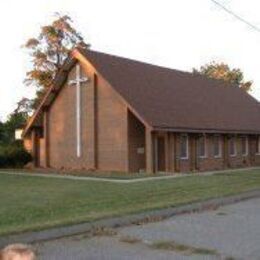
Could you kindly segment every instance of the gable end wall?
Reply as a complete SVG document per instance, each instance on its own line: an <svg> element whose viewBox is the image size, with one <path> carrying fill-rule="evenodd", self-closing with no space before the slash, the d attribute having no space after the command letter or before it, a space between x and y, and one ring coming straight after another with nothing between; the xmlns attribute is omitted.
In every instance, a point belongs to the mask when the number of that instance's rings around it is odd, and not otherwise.
<svg viewBox="0 0 260 260"><path fill-rule="evenodd" d="M76 90L75 86L69 86L68 81L75 78L75 68L73 68L68 77L67 81L49 110L49 149L50 167L56 168L75 169L93 169L110 171L114 170L119 171L128 171L127 120L127 108L117 94L101 76L96 75L96 80L93 79L96 72L93 67L88 64L82 64L83 70L91 82L82 84L81 89L81 126L82 154L80 158L76 157Z"/></svg>

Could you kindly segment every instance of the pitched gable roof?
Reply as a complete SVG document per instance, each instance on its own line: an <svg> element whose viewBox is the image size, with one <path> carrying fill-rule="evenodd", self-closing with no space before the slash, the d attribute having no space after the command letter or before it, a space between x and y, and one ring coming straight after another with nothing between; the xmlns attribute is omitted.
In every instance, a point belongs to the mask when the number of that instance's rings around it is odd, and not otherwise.
<svg viewBox="0 0 260 260"><path fill-rule="evenodd" d="M258 102L251 96L236 86L231 86L221 81L206 78L206 77L189 73L161 67L141 62L93 51L89 51L79 50L93 65L97 70L111 85L143 118L147 123L155 128L178 130L194 130L236 132L260 132L260 112Z"/></svg>
<svg viewBox="0 0 260 260"><path fill-rule="evenodd" d="M251 96L236 86L231 86L221 81L206 78L206 77L149 64L98 52L90 50L77 49L94 67L104 78L126 101L143 119L146 123L156 129L163 129L175 131L193 131L216 132L249 133L260 133L260 114L259 103ZM24 131L24 136L30 128L41 116L44 107L52 102L56 95L57 91L53 91L61 88L66 79L68 72L75 64L75 59L69 59L58 74L51 89L48 92Z"/></svg>

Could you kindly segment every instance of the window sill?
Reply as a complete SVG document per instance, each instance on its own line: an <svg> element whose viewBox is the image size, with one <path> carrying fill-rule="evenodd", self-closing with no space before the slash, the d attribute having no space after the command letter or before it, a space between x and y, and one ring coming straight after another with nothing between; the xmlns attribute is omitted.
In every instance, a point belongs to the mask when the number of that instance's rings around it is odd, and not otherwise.
<svg viewBox="0 0 260 260"><path fill-rule="evenodd" d="M223 157L220 155L218 155L213 157L216 159L221 159Z"/></svg>
<svg viewBox="0 0 260 260"><path fill-rule="evenodd" d="M180 157L180 160L188 160L190 158L188 157Z"/></svg>

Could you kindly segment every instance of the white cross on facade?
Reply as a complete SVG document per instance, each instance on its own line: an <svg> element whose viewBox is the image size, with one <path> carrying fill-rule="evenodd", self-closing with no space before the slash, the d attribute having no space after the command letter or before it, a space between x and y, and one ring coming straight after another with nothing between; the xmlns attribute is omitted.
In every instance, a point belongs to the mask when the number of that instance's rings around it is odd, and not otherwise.
<svg viewBox="0 0 260 260"><path fill-rule="evenodd" d="M69 81L69 85L76 85L76 141L77 147L76 149L77 157L80 157L81 155L81 88L80 90L81 83L84 83L88 81L88 78L81 78L81 68L79 64L77 64L76 67L76 76L75 80L71 80Z"/></svg>

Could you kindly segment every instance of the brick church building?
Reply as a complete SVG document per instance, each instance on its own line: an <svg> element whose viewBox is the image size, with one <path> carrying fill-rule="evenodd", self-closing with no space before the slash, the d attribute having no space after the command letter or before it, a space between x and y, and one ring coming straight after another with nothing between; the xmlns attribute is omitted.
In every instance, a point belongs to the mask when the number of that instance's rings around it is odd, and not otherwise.
<svg viewBox="0 0 260 260"><path fill-rule="evenodd" d="M226 83L201 76L131 60L89 50L76 48L57 75L51 87L25 128L23 134L25 146L32 153L35 167L48 167L60 169L90 169L104 171L141 172L180 172L214 170L260 165L260 114L259 103L251 96L236 86L230 86Z"/></svg>

